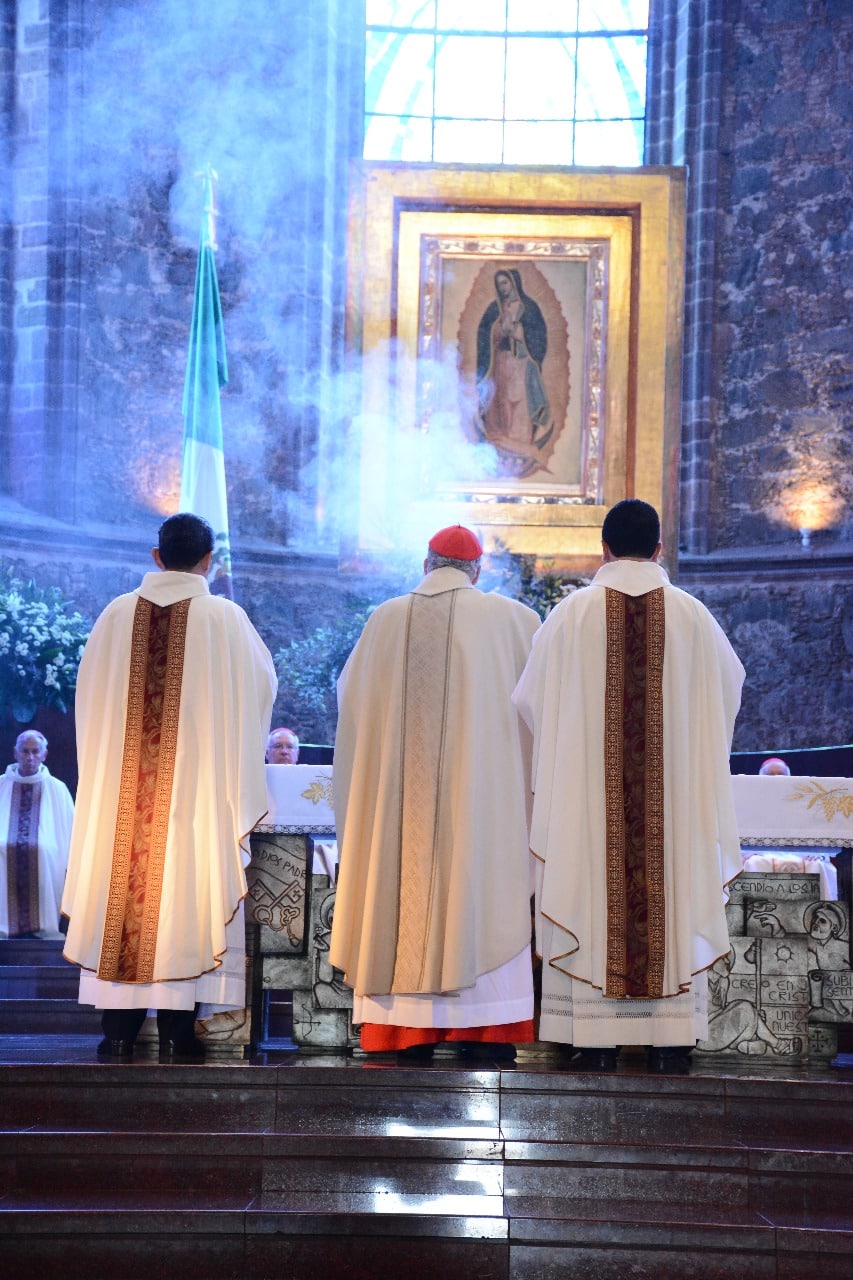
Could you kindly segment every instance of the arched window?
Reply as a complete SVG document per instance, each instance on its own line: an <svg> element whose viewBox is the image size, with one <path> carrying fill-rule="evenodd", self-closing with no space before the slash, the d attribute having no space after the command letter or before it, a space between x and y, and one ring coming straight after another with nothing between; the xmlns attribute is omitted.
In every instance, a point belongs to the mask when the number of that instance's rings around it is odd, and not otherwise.
<svg viewBox="0 0 853 1280"><path fill-rule="evenodd" d="M364 155L366 159L521 165L640 165L643 158L648 0L367 0Z"/></svg>

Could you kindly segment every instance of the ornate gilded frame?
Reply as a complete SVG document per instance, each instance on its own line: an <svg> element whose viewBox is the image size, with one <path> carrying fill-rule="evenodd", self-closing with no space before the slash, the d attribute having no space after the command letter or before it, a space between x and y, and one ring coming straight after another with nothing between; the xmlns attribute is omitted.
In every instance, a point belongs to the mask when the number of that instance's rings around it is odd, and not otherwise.
<svg viewBox="0 0 853 1280"><path fill-rule="evenodd" d="M490 169L358 162L352 168L346 346L361 379L348 434L348 474L358 476L358 493L344 559L363 567L392 549L421 549L428 532L457 520L477 528L487 549L502 546L576 572L589 572L600 560L600 527L607 509L624 496L640 496L661 510L666 560L674 571L676 559L685 196L684 169L594 170ZM547 436L533 474L524 474L525 458L503 451L470 424L485 428L472 356L474 325L486 296L511 269L548 316L550 363L541 362L543 395L560 427L555 446Z"/></svg>

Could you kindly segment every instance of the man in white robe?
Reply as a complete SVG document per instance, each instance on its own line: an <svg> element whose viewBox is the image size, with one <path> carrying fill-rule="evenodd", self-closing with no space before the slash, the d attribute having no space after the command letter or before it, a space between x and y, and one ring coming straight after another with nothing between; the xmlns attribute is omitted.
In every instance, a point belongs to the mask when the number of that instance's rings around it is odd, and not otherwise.
<svg viewBox="0 0 853 1280"><path fill-rule="evenodd" d="M333 774L340 867L329 958L354 990L354 1021L361 1024L362 1048L429 1058L436 1042L454 1041L471 1055L510 1061L516 1044L533 1040L533 1002L530 945L530 865L525 810L528 779L521 725L509 699L540 621L534 612L514 600L476 590L482 547L472 531L454 525L431 538L423 581L409 594L384 603L373 612L338 682L339 715Z"/></svg>
<svg viewBox="0 0 853 1280"><path fill-rule="evenodd" d="M745 671L719 626L700 602L672 585L657 561L661 549L659 520L653 506L632 498L616 505L607 515L602 530L604 564L589 585L555 607L539 633L513 699L534 738L531 849L537 861L536 942L544 960L540 1038L576 1047L576 1068L613 1070L620 1045L649 1045L649 1068L658 1071L685 1071L695 1041L707 1037L707 970L730 948L724 911L725 887L742 869L728 758Z"/></svg>
<svg viewBox="0 0 853 1280"><path fill-rule="evenodd" d="M8 766L0 781L0 937L32 936L60 939L60 905L66 871L74 810L74 804L67 787L60 779L52 777L45 763L48 741L39 731L27 730L18 735L14 749L15 763Z"/></svg>
<svg viewBox="0 0 853 1280"><path fill-rule="evenodd" d="M79 1001L103 1009L101 1057L128 1057L149 1008L157 1010L161 1057L190 1061L204 1055L193 1031L198 1004L203 1015L246 1005L243 918L249 833L267 810L264 750L277 683L271 656L242 609L226 598L209 594L207 577L213 546L211 526L194 515L180 514L165 520L152 556L160 571L146 574L138 590L115 599L97 620L80 663L76 701L79 783L63 911L70 919L64 956L82 967Z"/></svg>

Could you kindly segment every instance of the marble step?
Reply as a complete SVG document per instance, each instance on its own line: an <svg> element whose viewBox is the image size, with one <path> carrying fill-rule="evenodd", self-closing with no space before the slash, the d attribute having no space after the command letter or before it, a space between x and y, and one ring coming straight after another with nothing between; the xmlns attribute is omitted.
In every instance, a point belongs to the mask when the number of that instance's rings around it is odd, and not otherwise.
<svg viewBox="0 0 853 1280"><path fill-rule="evenodd" d="M0 966L23 964L56 964L61 960L65 939L21 938L1 938L0 943Z"/></svg>
<svg viewBox="0 0 853 1280"><path fill-rule="evenodd" d="M717 1077L579 1076L559 1072L397 1068L392 1066L314 1066L308 1056L296 1053L286 1064L266 1067L248 1063L160 1066L152 1059L117 1065L80 1062L73 1065L7 1064L0 1075L0 1123L7 1129L99 1130L110 1129L203 1131L211 1126L211 1097L215 1098L215 1128L221 1132L270 1132L351 1137L387 1136L574 1143L690 1147L750 1146L834 1150L843 1137L853 1095L853 1079Z"/></svg>
<svg viewBox="0 0 853 1280"><path fill-rule="evenodd" d="M506 1072L501 1083L501 1130L506 1139L524 1141L537 1134L557 1141L708 1146L738 1143L750 1146L834 1147L840 1141L851 1141L845 1118L853 1101L853 1076L846 1072L833 1079L815 1079L795 1070L763 1075L725 1074L695 1073L684 1077L658 1077L644 1074L575 1076L558 1072Z"/></svg>
<svg viewBox="0 0 853 1280"><path fill-rule="evenodd" d="M186 1202L189 1197L231 1193L240 1198L264 1197L284 1213L337 1202L340 1197L356 1197L369 1213L417 1199L423 1212L495 1213L528 1218L613 1218L664 1204L669 1221L700 1221L744 1209L756 1215L831 1213L853 1229L853 1178L849 1149L804 1151L786 1148L681 1148L382 1137L352 1139L263 1133L56 1133L27 1131L0 1133L0 1207L96 1205L112 1195L140 1187L156 1188L160 1208Z"/></svg>
<svg viewBox="0 0 853 1280"><path fill-rule="evenodd" d="M853 1280L853 1232L820 1218L791 1216L776 1223L746 1212L691 1222L668 1220L666 1214L621 1220L478 1216L465 1213L424 1214L414 1205L397 1204L386 1212L341 1199L327 1203L281 1209L263 1197L241 1206L232 1195L211 1195L203 1208L165 1209L143 1191L114 1196L96 1209L11 1208L4 1216L3 1274L37 1276L42 1280L67 1275L69 1258L75 1274L116 1280L153 1271L161 1280L269 1280L270 1276L315 1280L344 1275L348 1280L414 1280L476 1276L480 1280L650 1280L814 1280Z"/></svg>
<svg viewBox="0 0 853 1280"><path fill-rule="evenodd" d="M431 1197L439 1208L449 1198L471 1205L489 1202L488 1213L503 1213L503 1147L496 1141L380 1137L369 1139L318 1138L269 1133L73 1132L0 1132L0 1211L7 1207L11 1196L18 1205L50 1202L55 1207L83 1202L91 1204L140 1187L155 1189L161 1208L212 1194L233 1194L243 1202L268 1192L301 1199L302 1206L328 1196Z"/></svg>
<svg viewBox="0 0 853 1280"><path fill-rule="evenodd" d="M153 1274L160 1280L264 1280L330 1280L331 1276L354 1280L373 1280L475 1277L479 1280L509 1280L508 1224L503 1218L448 1214L438 1218L403 1212L385 1214L322 1210L291 1214L234 1202L234 1198L211 1196L205 1208L162 1209L138 1193L115 1198L94 1210L17 1209L4 1214L0 1275L55 1280L71 1275L110 1280Z"/></svg>
<svg viewBox="0 0 853 1280"><path fill-rule="evenodd" d="M848 1222L841 1225L825 1214L778 1214L774 1220L747 1210L715 1216L703 1211L702 1221L690 1222L684 1213L674 1222L665 1203L655 1209L645 1202L632 1215L626 1205L619 1219L600 1216L543 1219L510 1216L510 1280L653 1280L853 1280L853 1230Z"/></svg>
<svg viewBox="0 0 853 1280"><path fill-rule="evenodd" d="M79 1005L74 995L67 998L3 998L0 1002L0 1035L42 1035L46 1037L66 1035L79 1035L100 1030L100 1014L90 1007Z"/></svg>
<svg viewBox="0 0 853 1280"><path fill-rule="evenodd" d="M275 1131L355 1137L375 1135L493 1139L499 1138L499 1072L425 1071L314 1067L298 1054L291 1066L261 1067L244 1063L220 1065L212 1057L203 1065L163 1065L138 1055L131 1063L78 1063L74 1065L5 1065L0 1075L0 1122L5 1128L42 1128L54 1130L149 1130L207 1131L213 1122L218 1132L252 1132Z"/></svg>
<svg viewBox="0 0 853 1280"><path fill-rule="evenodd" d="M655 1280L853 1280L853 1228L849 1208L849 1080L702 1075L662 1079L642 1074L582 1077L546 1070L416 1069L338 1059L333 1066L297 1054L284 1065L161 1066L150 1060L127 1064L5 1065L0 1075L0 1274L65 1277L72 1258L75 1273L110 1279L153 1269L161 1279L293 1277L303 1280L476 1276L483 1280L623 1280L627 1275Z"/></svg>
<svg viewBox="0 0 853 1280"><path fill-rule="evenodd" d="M0 965L0 999L5 1000L13 998L26 999L66 998L76 1000L79 983L79 968L66 964L31 964Z"/></svg>
<svg viewBox="0 0 853 1280"><path fill-rule="evenodd" d="M669 1221L677 1221L682 1210L699 1221L707 1210L716 1215L741 1208L764 1215L785 1212L826 1212L842 1216L853 1231L853 1170L850 1145L830 1150L799 1150L788 1147L752 1148L738 1146L722 1148L507 1142L505 1148L504 1188L508 1212L514 1217L601 1217L634 1204L647 1214L650 1206L662 1206Z"/></svg>

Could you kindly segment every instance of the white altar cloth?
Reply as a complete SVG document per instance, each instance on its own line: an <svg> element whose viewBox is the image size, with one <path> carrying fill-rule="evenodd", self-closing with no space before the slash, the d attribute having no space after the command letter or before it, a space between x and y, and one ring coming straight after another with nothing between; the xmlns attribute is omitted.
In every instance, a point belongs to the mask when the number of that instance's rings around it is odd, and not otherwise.
<svg viewBox="0 0 853 1280"><path fill-rule="evenodd" d="M853 779L836 778L735 775L732 780L737 820L747 870L814 871L821 875L821 893L828 899L837 897L835 870L827 859L842 847L853 847ZM331 765L296 765L266 765L268 812L256 829L260 831L320 835L330 838L315 842L315 870L335 878L337 863Z"/></svg>
<svg viewBox="0 0 853 1280"><path fill-rule="evenodd" d="M331 765L292 765L266 764L268 812L255 829L261 833L307 834L316 837L313 842L313 874L326 874L333 883L337 878L338 856L333 805Z"/></svg>
<svg viewBox="0 0 853 1280"><path fill-rule="evenodd" d="M845 847L853 847L853 779L839 778L736 775L732 778L737 821L742 845L791 848L808 847L833 851Z"/></svg>
<svg viewBox="0 0 853 1280"><path fill-rule="evenodd" d="M331 765L292 765L266 764L268 812L255 830L263 832L321 834L333 834L335 830Z"/></svg>
<svg viewBox="0 0 853 1280"><path fill-rule="evenodd" d="M767 872L814 873L819 875L821 899L837 900L837 872L829 859L843 847L853 847L853 780L840 778L735 775L733 779L735 805L745 870L756 873Z"/></svg>

